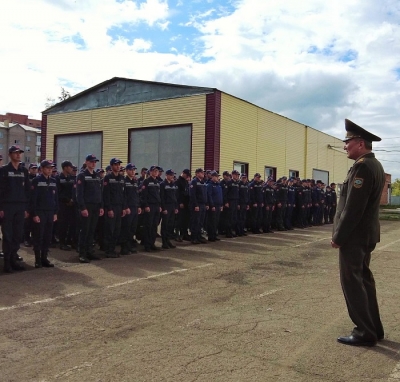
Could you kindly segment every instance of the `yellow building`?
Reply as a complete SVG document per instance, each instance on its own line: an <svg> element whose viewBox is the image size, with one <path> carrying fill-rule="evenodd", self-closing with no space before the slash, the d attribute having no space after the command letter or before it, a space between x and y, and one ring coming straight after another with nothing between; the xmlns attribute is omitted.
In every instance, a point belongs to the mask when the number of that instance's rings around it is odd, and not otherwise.
<svg viewBox="0 0 400 382"><path fill-rule="evenodd" d="M248 173L250 179L257 171L265 177L298 176L302 178L320 179L327 183L342 183L352 162L348 160L344 151L335 148L344 146L342 141L310 127L259 107L214 88L197 87L118 78L113 78L84 91L44 111L42 125L42 157L53 158L58 164L65 160L70 160L79 166L90 152L101 159L101 164L104 168L112 157L119 157L124 163L131 162L139 168L158 164L165 169L171 168L178 173L185 168L193 169L200 167L221 171L235 169Z"/></svg>

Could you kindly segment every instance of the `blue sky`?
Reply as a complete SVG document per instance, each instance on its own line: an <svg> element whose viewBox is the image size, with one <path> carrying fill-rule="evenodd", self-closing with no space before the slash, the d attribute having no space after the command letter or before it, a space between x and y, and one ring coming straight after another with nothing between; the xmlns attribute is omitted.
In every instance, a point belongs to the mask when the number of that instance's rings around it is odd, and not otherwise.
<svg viewBox="0 0 400 382"><path fill-rule="evenodd" d="M280 2L273 0L241 0L233 1L213 0L197 1L175 0L29 0L14 0L2 6L4 13L10 15L18 14L18 18L5 16L0 24L0 34L8 37L0 39L0 51L3 69L0 73L1 85L6 91L0 92L0 113L17 112L39 119L47 98L58 98L61 85L74 94L115 76L201 86L214 87L262 107L338 137L344 136L344 119L348 118L386 139L377 148L390 144L390 152L379 151L379 156L387 171L400 178L399 162L395 148L400 152L399 126L400 114L400 4L397 0L353 0L345 2L328 2L324 0L287 0Z"/></svg>

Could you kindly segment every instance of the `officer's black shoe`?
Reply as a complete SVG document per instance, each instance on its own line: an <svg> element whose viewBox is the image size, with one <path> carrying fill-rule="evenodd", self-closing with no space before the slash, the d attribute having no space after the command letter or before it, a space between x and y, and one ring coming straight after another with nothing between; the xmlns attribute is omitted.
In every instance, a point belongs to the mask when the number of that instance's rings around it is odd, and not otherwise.
<svg viewBox="0 0 400 382"><path fill-rule="evenodd" d="M177 247L174 245L168 240L167 243L168 247L172 249Z"/></svg>
<svg viewBox="0 0 400 382"><path fill-rule="evenodd" d="M136 254L137 252L138 251L134 248L132 248L129 250L130 254Z"/></svg>
<svg viewBox="0 0 400 382"><path fill-rule="evenodd" d="M84 255L80 255L79 258L79 262L82 263L90 263L90 259L89 259L85 256Z"/></svg>
<svg viewBox="0 0 400 382"><path fill-rule="evenodd" d="M13 270L11 266L9 265L5 266L4 265L3 272L6 273L13 273Z"/></svg>
<svg viewBox="0 0 400 382"><path fill-rule="evenodd" d="M197 240L192 240L191 243L194 244L201 244L201 242Z"/></svg>
<svg viewBox="0 0 400 382"><path fill-rule="evenodd" d="M287 230L294 230L294 228L292 227L288 228L285 229Z"/></svg>
<svg viewBox="0 0 400 382"><path fill-rule="evenodd" d="M163 244L162 247L164 249L169 249L170 248L167 244Z"/></svg>
<svg viewBox="0 0 400 382"><path fill-rule="evenodd" d="M17 254L16 256L16 260L19 261L23 261L23 258Z"/></svg>
<svg viewBox="0 0 400 382"><path fill-rule="evenodd" d="M221 239L217 237L216 236L215 241L220 241Z"/></svg>
<svg viewBox="0 0 400 382"><path fill-rule="evenodd" d="M247 234L248 233L244 232L243 231L242 236L247 236Z"/></svg>
<svg viewBox="0 0 400 382"><path fill-rule="evenodd" d="M0 252L0 258L4 258L4 253L2 252Z"/></svg>
<svg viewBox="0 0 400 382"><path fill-rule="evenodd" d="M53 265L46 257L46 259L42 259L42 261L41 262L43 267L49 268L54 267L54 263Z"/></svg>
<svg viewBox="0 0 400 382"><path fill-rule="evenodd" d="M88 259L91 260L101 260L101 257L97 255L94 253L88 253L87 256Z"/></svg>
<svg viewBox="0 0 400 382"><path fill-rule="evenodd" d="M25 269L25 267L19 264L15 263L10 265L12 266L11 267L13 271L24 271Z"/></svg>
<svg viewBox="0 0 400 382"><path fill-rule="evenodd" d="M161 248L155 245L152 245L150 246L151 250L157 250L155 251L160 250L161 250Z"/></svg>
<svg viewBox="0 0 400 382"><path fill-rule="evenodd" d="M227 233L226 238L231 238L234 236L230 234L228 234Z"/></svg>
<svg viewBox="0 0 400 382"><path fill-rule="evenodd" d="M365 340L361 338L356 337L352 335L348 336L343 336L338 338L337 341L343 344L353 346L366 346L370 347L375 346L377 341L373 339L369 340Z"/></svg>
<svg viewBox="0 0 400 382"><path fill-rule="evenodd" d="M68 245L62 244L60 246L61 251L62 250L67 251L71 251L72 248Z"/></svg>
<svg viewBox="0 0 400 382"><path fill-rule="evenodd" d="M108 251L110 252L106 252L105 254L107 258L117 258L120 256L114 251Z"/></svg>
<svg viewBox="0 0 400 382"><path fill-rule="evenodd" d="M122 256L130 255L130 251L126 248L122 248L124 249L121 249L120 254Z"/></svg>

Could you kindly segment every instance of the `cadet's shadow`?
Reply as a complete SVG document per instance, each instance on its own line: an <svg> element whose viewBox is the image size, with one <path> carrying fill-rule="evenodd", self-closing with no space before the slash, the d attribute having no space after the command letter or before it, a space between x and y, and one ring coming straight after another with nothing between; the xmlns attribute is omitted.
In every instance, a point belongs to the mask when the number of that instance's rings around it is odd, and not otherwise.
<svg viewBox="0 0 400 382"><path fill-rule="evenodd" d="M1 286L0 301L0 305L4 307L11 306L21 303L32 303L32 301L37 301L59 297L65 295L67 289L70 294L82 289L82 286L93 289L100 288L97 284L93 282L93 278L81 273L72 271L71 269L66 270L62 268L45 268L37 269L26 263L24 265L26 270L23 272L16 272L12 274L0 274ZM68 284L77 286L76 290L73 288L66 288L67 283Z"/></svg>
<svg viewBox="0 0 400 382"><path fill-rule="evenodd" d="M372 350L378 353L385 355L390 358L394 360L399 361L400 359L400 353L399 355L400 347L400 343L386 339L381 340L383 341L378 342L378 345L373 347Z"/></svg>

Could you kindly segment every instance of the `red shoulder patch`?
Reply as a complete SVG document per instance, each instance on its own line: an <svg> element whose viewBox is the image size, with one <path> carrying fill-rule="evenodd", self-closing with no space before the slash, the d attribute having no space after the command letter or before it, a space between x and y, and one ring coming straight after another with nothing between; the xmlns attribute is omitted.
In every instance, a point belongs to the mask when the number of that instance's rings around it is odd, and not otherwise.
<svg viewBox="0 0 400 382"><path fill-rule="evenodd" d="M80 180L78 180L77 183L80 184L83 182Z"/></svg>
<svg viewBox="0 0 400 382"><path fill-rule="evenodd" d="M142 190L146 188L146 186L144 185L140 188L142 188Z"/></svg>

